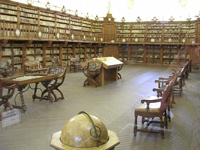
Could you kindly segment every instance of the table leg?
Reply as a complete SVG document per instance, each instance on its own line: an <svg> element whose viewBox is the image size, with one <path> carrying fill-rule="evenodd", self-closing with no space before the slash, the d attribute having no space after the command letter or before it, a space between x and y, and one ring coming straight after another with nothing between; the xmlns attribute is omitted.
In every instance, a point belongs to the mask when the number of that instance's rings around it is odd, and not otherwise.
<svg viewBox="0 0 200 150"><path fill-rule="evenodd" d="M13 107L14 108L18 108L24 111L24 113L25 113L27 109L25 103L23 95L23 89L27 86L25 85L23 86L18 86L18 90L19 92L22 105L20 106L16 105L12 105Z"/></svg>
<svg viewBox="0 0 200 150"><path fill-rule="evenodd" d="M32 95L33 101L35 101L36 97L37 87L39 83L35 83L35 87L33 97Z"/></svg>

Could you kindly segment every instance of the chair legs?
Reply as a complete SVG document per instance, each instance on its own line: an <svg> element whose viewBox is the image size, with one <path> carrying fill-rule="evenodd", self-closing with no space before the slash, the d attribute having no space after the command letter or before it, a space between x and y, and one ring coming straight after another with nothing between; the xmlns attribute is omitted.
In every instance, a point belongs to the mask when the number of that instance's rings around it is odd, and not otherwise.
<svg viewBox="0 0 200 150"><path fill-rule="evenodd" d="M134 128L134 136L136 136L137 132L137 117L139 116L135 115L135 119Z"/></svg>
<svg viewBox="0 0 200 150"><path fill-rule="evenodd" d="M157 121L153 119L155 118L151 117L152 120L149 120L149 118L145 119L145 117L142 117L142 126L143 126L142 128L138 128L137 119L138 119L138 115L135 115L134 130L134 135L135 137L138 131L141 132L148 132L155 133L159 133L164 140L164 127L168 128L168 113L167 115L166 110L163 114L163 116L159 117L159 119L161 120ZM148 129L148 128L151 123L159 123L160 125L160 129L158 130ZM144 128L144 123L147 122L147 123ZM164 116L164 120L163 122L163 117Z"/></svg>
<svg viewBox="0 0 200 150"><path fill-rule="evenodd" d="M83 86L89 85L90 81L91 82L97 87L99 86L99 84L94 78L88 77L87 78L84 82Z"/></svg>
<svg viewBox="0 0 200 150"><path fill-rule="evenodd" d="M61 92L62 91L57 88L60 86L54 86L52 87L53 86L49 87L50 91L54 98L54 102L58 101L59 100L63 100L64 98L64 96L62 92ZM42 97L46 96L44 95L47 94L48 91L47 90L46 88L42 93L41 96ZM57 97L54 91L55 91L55 90L59 92L57 93L60 93L60 97Z"/></svg>

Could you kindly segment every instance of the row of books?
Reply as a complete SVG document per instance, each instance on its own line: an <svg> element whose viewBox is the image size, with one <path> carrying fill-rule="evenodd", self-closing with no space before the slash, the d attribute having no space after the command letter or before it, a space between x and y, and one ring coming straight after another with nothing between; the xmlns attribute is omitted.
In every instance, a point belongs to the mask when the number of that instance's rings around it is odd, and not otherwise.
<svg viewBox="0 0 200 150"><path fill-rule="evenodd" d="M14 15L17 15L17 11L10 10L6 9L1 9L0 7L0 12L2 13L6 13Z"/></svg>
<svg viewBox="0 0 200 150"><path fill-rule="evenodd" d="M67 24L69 24L69 20L65 20L59 19L57 17L56 21L59 22Z"/></svg>
<svg viewBox="0 0 200 150"><path fill-rule="evenodd" d="M13 21L17 22L17 17L16 16L12 16L1 14L0 16L0 20Z"/></svg>
<svg viewBox="0 0 200 150"><path fill-rule="evenodd" d="M13 9L17 10L17 7L12 5L4 4L0 3L0 7L8 9Z"/></svg>
<svg viewBox="0 0 200 150"><path fill-rule="evenodd" d="M66 24L57 23L57 27L64 28L68 28L69 30L69 26L70 25Z"/></svg>
<svg viewBox="0 0 200 150"><path fill-rule="evenodd" d="M40 19L50 21L54 22L55 20L55 18L53 18L46 16L40 16Z"/></svg>
<svg viewBox="0 0 200 150"><path fill-rule="evenodd" d="M2 52L2 56L7 56L8 54L8 56L12 55L12 49L10 48L5 48ZM22 50L19 48L13 48L13 54L16 55L22 55Z"/></svg>
<svg viewBox="0 0 200 150"><path fill-rule="evenodd" d="M50 13L48 12L49 13L45 12L40 11L40 16L43 16L41 15L51 17L55 17L55 14Z"/></svg>
<svg viewBox="0 0 200 150"><path fill-rule="evenodd" d="M21 7L20 6L20 11L29 12L27 13L37 14L39 12L37 10L33 10L29 8L29 9Z"/></svg>
<svg viewBox="0 0 200 150"><path fill-rule="evenodd" d="M33 14L25 12L20 12L20 16L22 16L29 17L38 18L38 15L37 14Z"/></svg>
<svg viewBox="0 0 200 150"><path fill-rule="evenodd" d="M20 22L28 23L37 24L38 24L38 20L36 19L28 18L20 17Z"/></svg>

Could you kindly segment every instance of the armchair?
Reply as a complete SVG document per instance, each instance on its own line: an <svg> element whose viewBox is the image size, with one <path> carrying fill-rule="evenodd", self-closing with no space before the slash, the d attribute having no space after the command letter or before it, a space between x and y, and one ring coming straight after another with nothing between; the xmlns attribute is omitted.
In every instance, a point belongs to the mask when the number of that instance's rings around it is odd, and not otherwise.
<svg viewBox="0 0 200 150"><path fill-rule="evenodd" d="M48 68L43 68L39 61L26 61L24 64L24 74L29 73L36 73L47 72Z"/></svg>
<svg viewBox="0 0 200 150"><path fill-rule="evenodd" d="M75 71L80 71L81 69L80 58L76 57L76 58L71 57L73 58L70 58L70 73L72 71L77 72Z"/></svg>
<svg viewBox="0 0 200 150"><path fill-rule="evenodd" d="M50 67L48 71L48 74L55 74L56 76L56 78L49 84L49 88L51 93L54 97L55 102L61 99L62 101L64 98L64 96L62 92L59 88L63 83L65 79L66 73L66 68L61 66L56 66L58 67ZM42 93L42 97L49 91L45 90ZM56 92L57 91L60 95L60 97L57 97Z"/></svg>
<svg viewBox="0 0 200 150"><path fill-rule="evenodd" d="M96 85L96 87L100 85L99 84L97 80L95 79L101 72L102 63L98 62L88 62L88 65L83 68L83 73L87 78L84 82L83 86L88 85L91 83L94 83L92 84Z"/></svg>
<svg viewBox="0 0 200 150"><path fill-rule="evenodd" d="M51 58L52 66L61 66L61 60L60 62L59 58L54 56L54 57Z"/></svg>
<svg viewBox="0 0 200 150"><path fill-rule="evenodd" d="M0 74L4 77L6 77L14 75L15 71L16 72L18 68L11 65L10 64L9 62L2 62L1 60L0 65Z"/></svg>
<svg viewBox="0 0 200 150"><path fill-rule="evenodd" d="M150 96L145 99L143 99L142 98L141 103L135 110L135 118L134 133L135 137L138 131L143 132L147 132L160 133L163 139L164 137L164 127L168 128L168 121L167 119L168 117L170 122L170 118L167 113L167 109L169 108L170 91L172 87L173 86L171 82L166 86L166 87L163 92L162 97ZM141 116L142 118L142 124L143 126L146 121L147 123L146 127L138 128L138 126L137 122L138 116ZM159 130L155 130L155 128L148 128L151 123L159 123L160 125L160 126ZM159 120L155 120L158 116ZM164 119L163 121L163 117L164 115ZM153 120L150 120L151 119Z"/></svg>

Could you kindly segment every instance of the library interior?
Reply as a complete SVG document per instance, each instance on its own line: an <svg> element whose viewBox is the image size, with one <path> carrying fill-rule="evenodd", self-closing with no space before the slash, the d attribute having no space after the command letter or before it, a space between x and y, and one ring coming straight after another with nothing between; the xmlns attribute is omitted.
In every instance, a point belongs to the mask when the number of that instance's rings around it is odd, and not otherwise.
<svg viewBox="0 0 200 150"><path fill-rule="evenodd" d="M54 150L144 150L200 150L200 145L200 15L200 0L125 0L72 0L55 0L0 0L0 150Z"/></svg>

